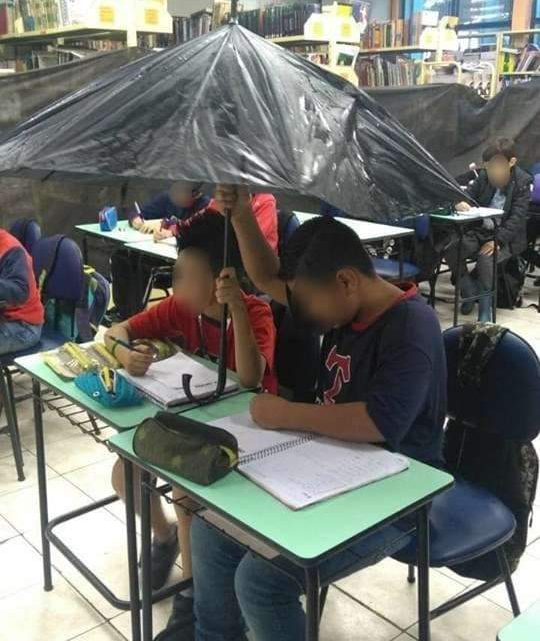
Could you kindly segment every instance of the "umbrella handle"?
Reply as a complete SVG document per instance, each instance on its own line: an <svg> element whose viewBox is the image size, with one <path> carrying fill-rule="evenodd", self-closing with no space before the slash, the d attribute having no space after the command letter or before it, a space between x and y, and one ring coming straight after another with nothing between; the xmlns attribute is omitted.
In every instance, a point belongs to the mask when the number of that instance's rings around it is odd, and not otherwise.
<svg viewBox="0 0 540 641"><path fill-rule="evenodd" d="M192 374L184 374L182 377L182 382L185 394L190 402L200 406L206 405L217 401L223 394L225 389L227 374L227 335L228 305L223 305L221 318L220 351L218 363L218 379L215 391L196 397L191 390L191 386ZM223 268L228 267L230 251L231 217L231 209L226 209L224 213L225 220L223 262Z"/></svg>

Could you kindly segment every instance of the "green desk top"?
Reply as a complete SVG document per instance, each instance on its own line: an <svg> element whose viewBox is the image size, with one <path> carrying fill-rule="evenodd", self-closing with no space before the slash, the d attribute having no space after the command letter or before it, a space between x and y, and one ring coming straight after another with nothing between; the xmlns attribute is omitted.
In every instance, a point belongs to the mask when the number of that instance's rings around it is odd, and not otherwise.
<svg viewBox="0 0 540 641"><path fill-rule="evenodd" d="M40 353L16 359L17 366L45 385L50 387L69 400L83 408L115 429L120 431L132 428L139 425L144 419L154 416L162 408L147 400L141 405L129 408L107 408L96 402L90 397L77 388L74 382L64 380L56 374L43 362ZM250 396L246 393L229 396L226 400L234 409L230 412L225 412L226 415L243 411L247 401L243 399L241 407L236 409L237 405L244 396ZM177 412L183 412L188 408L185 404L177 408Z"/></svg>
<svg viewBox="0 0 540 641"><path fill-rule="evenodd" d="M99 237L111 241L119 243L131 243L152 240L152 235L144 234L130 227L127 221L120 221L117 226L113 231L107 232L101 230L99 223L77 225L76 229L84 233Z"/></svg>
<svg viewBox="0 0 540 641"><path fill-rule="evenodd" d="M497 641L538 641L540 638L540 602L537 602L516 618L501 630L498 635Z"/></svg>
<svg viewBox="0 0 540 641"><path fill-rule="evenodd" d="M233 472L211 486L204 487L162 470L145 464L145 468L156 472L159 477L185 491L206 507L220 514L302 565L313 565L330 552L345 545L361 534L369 532L387 520L426 503L433 496L452 485L453 480L450 475L416 461L411 461L411 467L405 472L300 510L293 511L239 473ZM134 454L132 446L134 429L113 436L109 442L113 450L141 466L142 461ZM201 421L207 422L222 415L225 404L189 411L186 416ZM245 397L238 400L239 405L248 401Z"/></svg>

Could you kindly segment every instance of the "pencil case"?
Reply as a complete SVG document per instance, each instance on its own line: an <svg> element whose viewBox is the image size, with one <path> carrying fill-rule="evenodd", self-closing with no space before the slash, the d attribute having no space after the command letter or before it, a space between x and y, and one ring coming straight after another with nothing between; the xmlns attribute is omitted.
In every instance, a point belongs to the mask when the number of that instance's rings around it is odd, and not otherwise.
<svg viewBox="0 0 540 641"><path fill-rule="evenodd" d="M141 458L153 465L201 485L207 486L222 478L236 467L238 460L238 444L236 438L225 430L194 421L183 416L166 412L158 412L156 416L143 421L135 431L133 446L134 452Z"/></svg>
<svg viewBox="0 0 540 641"><path fill-rule="evenodd" d="M105 407L112 408L137 406L143 402L144 398L136 388L124 378L119 375L115 375L115 380L114 391L109 391L104 384L98 372L86 372L76 377L74 382L77 387L92 399Z"/></svg>
<svg viewBox="0 0 540 641"><path fill-rule="evenodd" d="M118 223L118 215L116 207L104 207L99 213L99 222L101 231L113 231L116 227Z"/></svg>

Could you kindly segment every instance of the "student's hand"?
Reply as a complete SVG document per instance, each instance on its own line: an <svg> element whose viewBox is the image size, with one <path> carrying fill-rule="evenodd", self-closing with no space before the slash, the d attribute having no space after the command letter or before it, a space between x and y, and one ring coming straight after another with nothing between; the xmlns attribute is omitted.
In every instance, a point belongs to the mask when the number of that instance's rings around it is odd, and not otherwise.
<svg viewBox="0 0 540 641"><path fill-rule="evenodd" d="M161 225L161 221L157 220L159 221L145 221L139 229L140 232L147 234L152 234L156 231L160 229Z"/></svg>
<svg viewBox="0 0 540 641"><path fill-rule="evenodd" d="M155 243L173 236L172 230L168 229L155 229L153 235Z"/></svg>
<svg viewBox="0 0 540 641"><path fill-rule="evenodd" d="M494 254L495 250L495 242L493 241L489 241L485 243L484 243L480 249L480 254L486 256L491 256Z"/></svg>
<svg viewBox="0 0 540 641"><path fill-rule="evenodd" d="M253 420L261 427L267 429L287 429L287 419L290 413L291 402L272 394L259 394L251 401L250 410Z"/></svg>
<svg viewBox="0 0 540 641"><path fill-rule="evenodd" d="M455 208L456 212L467 212L471 210L472 208L470 204L464 201L455 205Z"/></svg>
<svg viewBox="0 0 540 641"><path fill-rule="evenodd" d="M218 185L215 192L214 199L217 207L222 214L228 209L231 210L232 217L252 214L250 192L244 187L229 185Z"/></svg>
<svg viewBox="0 0 540 641"><path fill-rule="evenodd" d="M115 355L119 361L130 375L135 376L144 376L154 360L154 351L148 346L139 344L141 345L137 345L137 351L127 349L123 347L119 347L116 351Z"/></svg>
<svg viewBox="0 0 540 641"><path fill-rule="evenodd" d="M239 308L243 308L244 306L242 291L238 282L235 269L231 267L222 270L219 277L216 281L216 298L218 302L223 305L227 304L231 310L233 312Z"/></svg>
<svg viewBox="0 0 540 641"><path fill-rule="evenodd" d="M131 226L136 230L140 230L144 224L144 219L140 216L135 216L131 221Z"/></svg>

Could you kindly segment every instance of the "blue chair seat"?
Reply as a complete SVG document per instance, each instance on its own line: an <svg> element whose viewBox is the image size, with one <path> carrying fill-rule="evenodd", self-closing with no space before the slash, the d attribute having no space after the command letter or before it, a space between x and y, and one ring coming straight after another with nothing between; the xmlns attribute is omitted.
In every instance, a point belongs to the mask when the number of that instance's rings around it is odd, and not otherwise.
<svg viewBox="0 0 540 641"><path fill-rule="evenodd" d="M376 273L382 278L388 280L400 280L400 264L398 260L378 258L376 257L371 259L372 260ZM420 273L420 269L415 265L408 262L403 262L403 272L401 278L404 280L412 280Z"/></svg>
<svg viewBox="0 0 540 641"><path fill-rule="evenodd" d="M13 361L17 358L55 349L64 344L67 340L65 336L59 332L46 327L43 327L41 338L37 344L30 348L7 354L0 355L0 367L7 367L13 364Z"/></svg>
<svg viewBox="0 0 540 641"><path fill-rule="evenodd" d="M453 488L434 499L430 515L430 567L439 567L458 564L494 550L504 543L513 535L516 525L514 516L499 499L483 489L458 480ZM416 536L412 542L393 556L396 560L412 565L416 564Z"/></svg>

